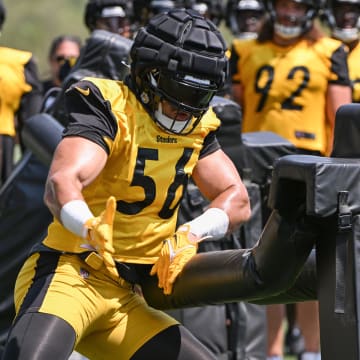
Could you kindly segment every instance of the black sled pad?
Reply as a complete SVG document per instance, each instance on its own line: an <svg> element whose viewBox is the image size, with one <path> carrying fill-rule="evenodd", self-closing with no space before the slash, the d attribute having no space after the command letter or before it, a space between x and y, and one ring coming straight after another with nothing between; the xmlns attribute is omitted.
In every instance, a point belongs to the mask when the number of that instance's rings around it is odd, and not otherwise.
<svg viewBox="0 0 360 360"><path fill-rule="evenodd" d="M306 211L307 215L322 217L327 217L336 213L338 206L338 199L339 193L343 191L348 192L348 202L349 210L353 213L359 213L360 209L360 159L331 158L306 155L287 155L275 161L269 197L269 207L273 209L277 209L280 213L292 209L301 203L306 203Z"/></svg>

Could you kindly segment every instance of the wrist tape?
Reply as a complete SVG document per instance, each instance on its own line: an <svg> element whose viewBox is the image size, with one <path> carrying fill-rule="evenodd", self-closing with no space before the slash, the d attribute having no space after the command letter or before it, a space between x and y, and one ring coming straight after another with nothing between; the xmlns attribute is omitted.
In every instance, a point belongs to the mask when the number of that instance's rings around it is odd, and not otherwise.
<svg viewBox="0 0 360 360"><path fill-rule="evenodd" d="M72 200L63 205L60 212L60 219L64 227L75 234L84 238L86 238L88 230L85 226L87 220L94 217L87 204L82 200Z"/></svg>
<svg viewBox="0 0 360 360"><path fill-rule="evenodd" d="M225 236L229 226L229 218L225 211L221 209L217 208L210 208L201 215L197 217L191 221L186 224L190 226L190 232L194 234L201 239L206 238L219 239Z"/></svg>

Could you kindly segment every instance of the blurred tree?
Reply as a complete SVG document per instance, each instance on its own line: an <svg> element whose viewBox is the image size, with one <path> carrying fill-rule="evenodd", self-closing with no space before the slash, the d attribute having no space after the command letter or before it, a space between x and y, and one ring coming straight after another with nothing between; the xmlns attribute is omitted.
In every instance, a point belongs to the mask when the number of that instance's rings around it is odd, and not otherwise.
<svg viewBox="0 0 360 360"><path fill-rule="evenodd" d="M83 21L83 17L85 6L87 0L3 0L7 10L7 14L0 41L1 46L5 46L12 47L33 52L38 62L40 77L45 78L49 74L49 70L47 62L47 57L50 44L53 38L61 34L74 34L80 36L83 40L89 35Z"/></svg>

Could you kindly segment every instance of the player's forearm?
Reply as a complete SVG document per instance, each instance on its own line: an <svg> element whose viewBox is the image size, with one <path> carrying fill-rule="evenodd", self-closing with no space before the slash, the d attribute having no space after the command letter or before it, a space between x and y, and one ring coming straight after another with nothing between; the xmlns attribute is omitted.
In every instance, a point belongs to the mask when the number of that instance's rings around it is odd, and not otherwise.
<svg viewBox="0 0 360 360"><path fill-rule="evenodd" d="M231 186L224 191L211 201L210 206L212 208L219 208L223 210L228 215L229 221L228 232L232 231L243 223L249 220L251 214L250 203L247 191L244 185L242 184L235 184Z"/></svg>
<svg viewBox="0 0 360 360"><path fill-rule="evenodd" d="M227 189L213 200L210 204L209 208L201 215L187 223L190 227L189 237L192 233L196 238L188 238L195 243L205 238L219 239L224 237L227 233L232 231L242 223L247 221L250 216L250 206L248 196L245 188L234 185Z"/></svg>
<svg viewBox="0 0 360 360"><path fill-rule="evenodd" d="M51 212L56 218L60 220L60 213L63 206L67 203L74 200L84 200L81 192L82 190L82 186L79 180L75 178L72 178L65 173L59 172L50 173L47 180L45 188L44 199L45 203L48 207Z"/></svg>

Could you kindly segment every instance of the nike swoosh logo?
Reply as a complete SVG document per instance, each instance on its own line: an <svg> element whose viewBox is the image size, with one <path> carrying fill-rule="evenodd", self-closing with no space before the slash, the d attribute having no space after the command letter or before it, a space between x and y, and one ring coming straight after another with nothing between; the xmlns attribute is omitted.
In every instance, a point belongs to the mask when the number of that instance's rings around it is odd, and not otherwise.
<svg viewBox="0 0 360 360"><path fill-rule="evenodd" d="M83 89L79 87L75 87L79 92L85 96L88 96L90 94L90 90L89 88L85 89Z"/></svg>

